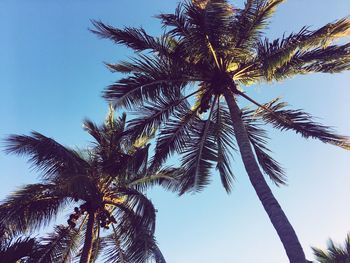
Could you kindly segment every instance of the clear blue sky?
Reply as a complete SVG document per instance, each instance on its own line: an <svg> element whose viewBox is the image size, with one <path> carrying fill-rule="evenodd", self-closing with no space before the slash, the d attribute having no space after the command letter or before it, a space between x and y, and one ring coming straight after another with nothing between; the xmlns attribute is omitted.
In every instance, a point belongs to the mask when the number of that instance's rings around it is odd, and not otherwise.
<svg viewBox="0 0 350 263"><path fill-rule="evenodd" d="M102 89L119 77L104 68L102 61L115 62L130 55L124 48L116 46L105 40L99 40L86 29L91 26L89 19L97 19L116 26L142 26L153 34L159 34L161 30L158 21L152 17L160 12L173 12L177 1L150 0L86 1L37 1L0 0L0 30L1 34L0 49L0 139L11 133L26 133L35 130L54 138L63 144L71 147L84 146L90 139L82 129L81 122L86 116L97 122L103 121L108 107L100 96ZM158 188L148 195L158 208L157 238L163 252L169 263L210 263L214 262L263 263L273 263L288 262L282 246L249 182L238 155L233 165L237 179L233 193L228 196L220 186L217 174L213 173L213 182L203 193L179 198ZM341 242L350 229L349 188L350 152L315 141L307 141L292 133L271 132L271 145L276 157L285 167L289 178L289 186L280 188L270 185L291 221L309 258L311 259L310 246L324 246L329 236ZM262 103L280 95L296 108L302 108L320 118L320 122L337 127L338 132L350 135L349 113L350 109L350 73L331 75L311 75L299 77L270 86L249 87L248 93ZM338 0L331 2L324 0L289 0L280 7L270 26L268 36L277 36L299 30L305 24L314 28L350 14L350 0ZM0 152L0 198L4 198L10 191L21 185L35 181L35 173L30 171L25 159L5 155ZM231 1L235 5L241 7L243 1Z"/></svg>

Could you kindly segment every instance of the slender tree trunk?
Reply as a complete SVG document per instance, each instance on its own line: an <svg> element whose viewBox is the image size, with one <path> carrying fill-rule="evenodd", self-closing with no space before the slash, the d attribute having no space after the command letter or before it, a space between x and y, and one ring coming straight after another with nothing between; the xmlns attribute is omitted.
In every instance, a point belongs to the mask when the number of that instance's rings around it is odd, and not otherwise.
<svg viewBox="0 0 350 263"><path fill-rule="evenodd" d="M92 254L93 245L94 233L95 215L96 217L95 213L91 212L89 214L86 231L85 236L84 246L83 249L82 254L80 259L80 263L90 263L91 258Z"/></svg>
<svg viewBox="0 0 350 263"><path fill-rule="evenodd" d="M270 189L259 167L252 149L246 129L241 117L241 111L236 103L234 95L232 91L227 89L223 93L229 108L235 134L235 135L242 159L250 180L261 202L280 238L281 242L282 242L288 257L291 263L305 263L306 261L304 252L293 228Z"/></svg>
<svg viewBox="0 0 350 263"><path fill-rule="evenodd" d="M161 251L157 245L155 249L156 259L156 263L166 263L166 261Z"/></svg>

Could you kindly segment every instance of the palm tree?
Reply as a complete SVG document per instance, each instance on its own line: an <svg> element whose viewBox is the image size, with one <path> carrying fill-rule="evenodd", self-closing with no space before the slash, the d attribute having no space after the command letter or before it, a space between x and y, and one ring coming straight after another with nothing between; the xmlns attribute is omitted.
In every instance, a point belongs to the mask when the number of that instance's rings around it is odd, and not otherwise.
<svg viewBox="0 0 350 263"><path fill-rule="evenodd" d="M21 155L28 155L32 164L41 172L41 183L28 185L11 194L0 206L0 222L8 228L9 235L31 232L49 224L64 208L72 209L68 222L68 227L62 225L56 226L54 232L41 240L36 253L33 257L33 262L67 262L75 256L80 255L80 263L94 262L101 251L105 252L105 262L145 262L153 257L158 262L165 262L157 246L154 238L156 210L151 202L144 194L144 190L155 184L162 185L168 188L175 186L173 175L177 174L175 168L164 168L150 173L148 169L148 146L147 139L131 141L124 131L126 115L115 120L112 109L106 121L101 127L88 120L84 122L85 129L94 138L95 142L91 147L84 151L76 151L61 145L52 139L34 131L31 136L13 135L6 140L6 152ZM78 205L73 210L74 203ZM101 234L103 229L105 233Z"/></svg>
<svg viewBox="0 0 350 263"><path fill-rule="evenodd" d="M234 7L225 0L209 0L180 3L174 14L162 14L158 16L166 32L159 37L150 36L143 28L129 28L119 29L95 20L93 32L100 37L109 39L118 44L122 44L134 50L135 54L133 59L115 64L106 64L111 71L128 74L104 90L104 97L113 103L117 107L125 107L137 113L137 117L131 121L130 132L143 136L158 129L158 134L152 167L156 168L164 162L171 153L177 152L182 154L182 165L185 171L182 186L182 192L192 189L198 191L209 183L210 169L216 164L224 187L229 193L234 177L231 169L229 149L235 149L239 151L249 178L261 202L280 238L291 262L305 262L305 255L295 232L265 180L263 172L277 185L285 184L285 175L278 162L270 156L266 143L267 137L261 125L267 123L280 130L292 130L306 138L315 138L325 142L345 148L350 148L347 138L336 134L328 127L315 122L310 115L300 110L289 109L287 104L277 99L261 104L244 93L243 88L258 83L277 81L297 75L316 72L331 73L341 72L350 68L350 44L335 45L333 41L350 34L350 20L346 17L315 30L304 27L300 31L272 41L264 37L263 31L278 5L285 0L247 0L242 10ZM240 99L249 100L257 109L240 108L237 103Z"/></svg>
<svg viewBox="0 0 350 263"><path fill-rule="evenodd" d="M316 248L312 248L314 254L316 258L317 262L324 263L350 263L350 234L348 234L346 238L344 246L336 245L334 243L331 239L328 241L328 245L327 250L324 250Z"/></svg>

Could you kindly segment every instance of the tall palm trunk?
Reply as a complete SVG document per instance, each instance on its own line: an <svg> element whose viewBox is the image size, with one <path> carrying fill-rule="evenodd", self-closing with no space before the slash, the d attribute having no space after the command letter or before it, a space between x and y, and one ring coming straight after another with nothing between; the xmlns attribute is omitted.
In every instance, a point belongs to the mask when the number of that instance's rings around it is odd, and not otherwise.
<svg viewBox="0 0 350 263"><path fill-rule="evenodd" d="M166 261L161 251L157 245L155 249L155 254L157 255L156 258L156 263L166 263Z"/></svg>
<svg viewBox="0 0 350 263"><path fill-rule="evenodd" d="M92 256L93 242L94 236L93 238L94 233L95 215L96 217L95 213L91 212L89 214L86 231L85 236L84 246L83 249L82 254L80 259L80 263L90 263L91 257Z"/></svg>
<svg viewBox="0 0 350 263"><path fill-rule="evenodd" d="M306 263L305 255L294 230L285 214L274 196L265 180L263 175L259 168L254 154L252 150L248 135L244 124L241 118L241 111L236 103L234 95L231 90L224 90L224 96L228 105L238 146L240 151L241 157L250 180L261 202L280 238L281 242L282 242L288 257L291 263Z"/></svg>

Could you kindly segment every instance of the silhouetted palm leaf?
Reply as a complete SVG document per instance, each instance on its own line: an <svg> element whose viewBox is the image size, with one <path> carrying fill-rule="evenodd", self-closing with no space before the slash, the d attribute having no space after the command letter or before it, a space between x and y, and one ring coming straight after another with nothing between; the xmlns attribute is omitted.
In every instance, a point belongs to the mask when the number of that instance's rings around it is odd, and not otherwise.
<svg viewBox="0 0 350 263"><path fill-rule="evenodd" d="M39 240L40 244L38 246L36 253L31 257L30 262L43 263L68 262L72 262L73 257L75 256L79 248L80 244L80 238L81 234L79 230L64 226L60 225L55 227L54 232L44 237Z"/></svg>
<svg viewBox="0 0 350 263"><path fill-rule="evenodd" d="M328 241L327 249L326 250L322 250L317 248L312 248L314 254L317 261L317 262L324 263L345 263L350 262L350 235L348 234L346 238L344 246L337 245L331 240Z"/></svg>
<svg viewBox="0 0 350 263"><path fill-rule="evenodd" d="M318 139L325 143L330 143L342 147L346 149L350 149L350 145L349 138L347 137L336 134L331 128L318 123L314 122L311 115L300 110L283 109L289 105L283 102L279 102L279 99L276 99L265 105L270 111L262 109L257 112L257 115L260 115L267 122L272 124L276 128L282 130L292 130L306 138L313 138Z"/></svg>

